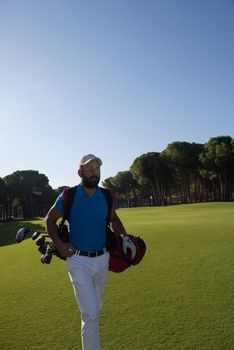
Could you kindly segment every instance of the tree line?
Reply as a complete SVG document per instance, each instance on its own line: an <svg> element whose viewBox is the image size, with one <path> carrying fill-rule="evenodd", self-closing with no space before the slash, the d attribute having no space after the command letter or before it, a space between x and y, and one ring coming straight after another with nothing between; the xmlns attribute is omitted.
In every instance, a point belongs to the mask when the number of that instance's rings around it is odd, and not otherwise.
<svg viewBox="0 0 234 350"><path fill-rule="evenodd" d="M135 159L129 170L119 172L114 176L103 180L103 186L110 189L115 193L117 206L122 207L142 206L146 205L161 206L184 203L191 203L207 201L234 201L234 139L229 136L220 136L211 138L204 144L176 141L171 143L161 152L150 152L143 154ZM44 216L55 200L59 193L63 190L64 186L54 189L50 186L47 176L34 170L15 171L15 172L0 179L0 218L7 219L14 217L20 217L27 218Z"/></svg>
<svg viewBox="0 0 234 350"><path fill-rule="evenodd" d="M206 144L183 142L176 141L171 143L161 152L149 152L136 158L128 171L124 171L118 172L116 176L107 178L103 183L104 186L112 190L116 193L117 202L120 206L124 205L129 207L146 205L163 206L173 204L202 202L205 201L233 201L234 197L234 139L229 136L220 136L211 138Z"/></svg>
<svg viewBox="0 0 234 350"><path fill-rule="evenodd" d="M48 209L53 203L55 199L61 191L57 190L53 190L46 175L40 173L34 170L25 170L21 171L17 171L0 179L0 219L8 219L17 217L30 218L43 216L47 213Z"/></svg>

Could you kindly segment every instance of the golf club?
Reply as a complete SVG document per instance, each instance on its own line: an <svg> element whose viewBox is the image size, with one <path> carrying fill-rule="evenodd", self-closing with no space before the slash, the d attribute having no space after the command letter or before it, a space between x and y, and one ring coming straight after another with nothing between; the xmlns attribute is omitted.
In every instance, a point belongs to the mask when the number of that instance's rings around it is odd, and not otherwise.
<svg viewBox="0 0 234 350"><path fill-rule="evenodd" d="M41 254L41 259L40 259L43 264L50 264L53 255L57 256L58 257L63 260L65 260L65 258L61 256L55 246L47 232L45 231L38 230L33 233L33 230L31 230L27 228L22 228L17 231L15 240L18 243L22 242L29 234L32 234L32 240L34 240L38 249L38 250Z"/></svg>
<svg viewBox="0 0 234 350"><path fill-rule="evenodd" d="M26 237L28 234L32 232L30 229L24 228L22 228L18 230L16 236L16 238L15 239L17 243L19 243L23 241Z"/></svg>

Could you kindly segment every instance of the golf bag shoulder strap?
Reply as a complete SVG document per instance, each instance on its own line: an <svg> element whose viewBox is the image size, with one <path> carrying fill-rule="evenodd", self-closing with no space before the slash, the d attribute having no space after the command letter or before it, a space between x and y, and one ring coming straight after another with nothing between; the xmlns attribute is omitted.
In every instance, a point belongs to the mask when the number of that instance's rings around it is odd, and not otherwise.
<svg viewBox="0 0 234 350"><path fill-rule="evenodd" d="M106 199L108 206L107 224L108 225L110 224L111 216L111 212L113 207L114 199L113 193L108 189L106 188L100 187L100 188Z"/></svg>
<svg viewBox="0 0 234 350"><path fill-rule="evenodd" d="M64 188L63 193L63 208L64 210L62 222L66 222L64 221L69 219L70 213L74 198L76 192L77 186L73 186L75 187L68 187Z"/></svg>

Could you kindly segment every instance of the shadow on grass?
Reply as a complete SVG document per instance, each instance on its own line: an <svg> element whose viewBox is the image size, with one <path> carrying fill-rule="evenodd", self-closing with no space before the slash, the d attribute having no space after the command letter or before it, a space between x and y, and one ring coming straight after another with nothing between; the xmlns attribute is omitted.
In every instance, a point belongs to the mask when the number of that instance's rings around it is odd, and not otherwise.
<svg viewBox="0 0 234 350"><path fill-rule="evenodd" d="M44 230L44 227L39 223L40 219L28 220L24 219L26 220L18 220L6 222L0 222L0 247L3 246L7 245L16 244L15 238L18 230L23 227L27 228L34 231L40 230ZM26 239L31 238L30 234Z"/></svg>

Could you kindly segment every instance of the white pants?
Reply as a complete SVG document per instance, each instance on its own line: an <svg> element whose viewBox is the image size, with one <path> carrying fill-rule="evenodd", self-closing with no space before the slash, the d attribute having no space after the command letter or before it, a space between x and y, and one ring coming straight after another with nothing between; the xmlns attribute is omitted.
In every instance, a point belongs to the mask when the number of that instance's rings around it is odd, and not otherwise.
<svg viewBox="0 0 234 350"><path fill-rule="evenodd" d="M66 260L69 275L73 286L76 299L81 312L81 330L82 350L100 350L99 329L99 316L101 308L102 308L104 291L108 275L109 253L107 252L102 255L97 257L87 257L74 254L72 257L68 257Z"/></svg>

